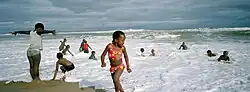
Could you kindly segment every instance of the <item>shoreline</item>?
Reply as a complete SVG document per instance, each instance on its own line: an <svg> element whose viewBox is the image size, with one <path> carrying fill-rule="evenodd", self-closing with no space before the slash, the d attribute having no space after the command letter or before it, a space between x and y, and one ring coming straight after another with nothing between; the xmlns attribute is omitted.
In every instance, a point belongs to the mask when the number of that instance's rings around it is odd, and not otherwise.
<svg viewBox="0 0 250 92"><path fill-rule="evenodd" d="M103 89L95 89L95 87L94 86L88 87L79 87L79 82L66 82L58 80L41 80L43 81L38 81L26 82L20 81L16 82L12 81L6 84L6 81L0 81L0 87L1 91L6 92L107 92Z"/></svg>

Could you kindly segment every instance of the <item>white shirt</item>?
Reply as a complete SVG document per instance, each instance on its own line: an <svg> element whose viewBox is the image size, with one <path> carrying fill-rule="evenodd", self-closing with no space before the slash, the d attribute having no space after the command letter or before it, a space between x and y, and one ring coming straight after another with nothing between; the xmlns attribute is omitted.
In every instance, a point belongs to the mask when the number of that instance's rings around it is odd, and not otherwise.
<svg viewBox="0 0 250 92"><path fill-rule="evenodd" d="M30 47L28 48L35 50L42 50L42 37L35 32L37 31L31 31L30 34Z"/></svg>

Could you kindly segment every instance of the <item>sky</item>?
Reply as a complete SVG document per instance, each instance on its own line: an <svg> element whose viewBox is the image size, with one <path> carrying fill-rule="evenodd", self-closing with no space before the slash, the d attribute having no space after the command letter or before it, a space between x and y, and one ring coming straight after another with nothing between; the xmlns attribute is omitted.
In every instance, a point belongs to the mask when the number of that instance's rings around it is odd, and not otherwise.
<svg viewBox="0 0 250 92"><path fill-rule="evenodd" d="M49 29L53 29L65 31L78 30L87 30L130 29L168 29L191 28L218 27L250 27L250 0L0 0L0 31L7 31L20 30L33 29L35 23L41 22L45 24L45 28Z"/></svg>

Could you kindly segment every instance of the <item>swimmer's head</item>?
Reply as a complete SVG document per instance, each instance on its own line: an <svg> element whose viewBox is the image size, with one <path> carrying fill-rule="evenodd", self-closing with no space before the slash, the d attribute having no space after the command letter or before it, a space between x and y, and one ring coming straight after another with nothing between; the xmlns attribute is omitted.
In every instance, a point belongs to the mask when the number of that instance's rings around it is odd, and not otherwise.
<svg viewBox="0 0 250 92"><path fill-rule="evenodd" d="M181 43L184 44L185 44L185 42Z"/></svg>
<svg viewBox="0 0 250 92"><path fill-rule="evenodd" d="M57 53L57 58L59 59L63 58L63 54L61 53Z"/></svg>
<svg viewBox="0 0 250 92"><path fill-rule="evenodd" d="M70 48L70 45L66 45L66 48Z"/></svg>
<svg viewBox="0 0 250 92"><path fill-rule="evenodd" d="M66 42L67 40L65 37L63 41Z"/></svg>
<svg viewBox="0 0 250 92"><path fill-rule="evenodd" d="M154 53L156 51L153 49L152 48L151 53Z"/></svg>
<svg viewBox="0 0 250 92"><path fill-rule="evenodd" d="M228 55L228 51L223 51L223 55L227 56Z"/></svg>
<svg viewBox="0 0 250 92"><path fill-rule="evenodd" d="M144 52L144 48L141 48L140 51L143 52Z"/></svg>
<svg viewBox="0 0 250 92"><path fill-rule="evenodd" d="M123 47L124 43L126 37L124 32L120 31L115 31L112 36L113 40L112 42L114 43L119 47Z"/></svg>
<svg viewBox="0 0 250 92"><path fill-rule="evenodd" d="M92 51L91 54L94 55L95 55L95 51Z"/></svg>
<svg viewBox="0 0 250 92"><path fill-rule="evenodd" d="M207 53L212 53L211 50L208 50Z"/></svg>

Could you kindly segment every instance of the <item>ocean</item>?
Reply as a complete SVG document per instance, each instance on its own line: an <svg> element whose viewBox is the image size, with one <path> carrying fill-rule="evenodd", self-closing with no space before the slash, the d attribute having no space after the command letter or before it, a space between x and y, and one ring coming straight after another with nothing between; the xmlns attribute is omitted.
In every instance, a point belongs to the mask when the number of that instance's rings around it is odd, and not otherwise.
<svg viewBox="0 0 250 92"><path fill-rule="evenodd" d="M121 82L125 91L126 92L250 92L250 65L250 28L199 28L197 29L160 30L132 29L122 30L126 35L125 46L126 46L132 71L130 74L125 70L121 77ZM116 30L109 30L107 31L64 32L58 31L56 36L49 34L43 35L43 44L42 59L40 65L40 78L43 80L48 80L52 79L55 68L55 64L57 60L56 55L60 42L63 38L67 38L66 44L71 46L70 50L75 56L68 55L63 56L75 64L76 68L67 74L66 82L79 82L80 86L94 86L105 89L109 92L114 92L114 86L109 71L109 63L107 55L106 58L107 67L101 69L100 57L106 45L112 41L112 33ZM26 51L28 47L29 36L25 35L21 35L13 36L9 34L0 34L0 80L9 80L30 82L31 78L29 72L29 64L26 55ZM91 54L79 53L78 49L83 38L85 38L96 53L98 60L89 60L88 58ZM228 51L231 63L231 64L216 61L223 51ZM188 46L188 50L177 50L183 41ZM210 49L210 50L218 55L214 57L210 57L206 56L206 51ZM144 48L146 57L138 56L140 48ZM151 49L155 49L156 56L149 56ZM56 79L58 79L63 75L60 71Z"/></svg>

